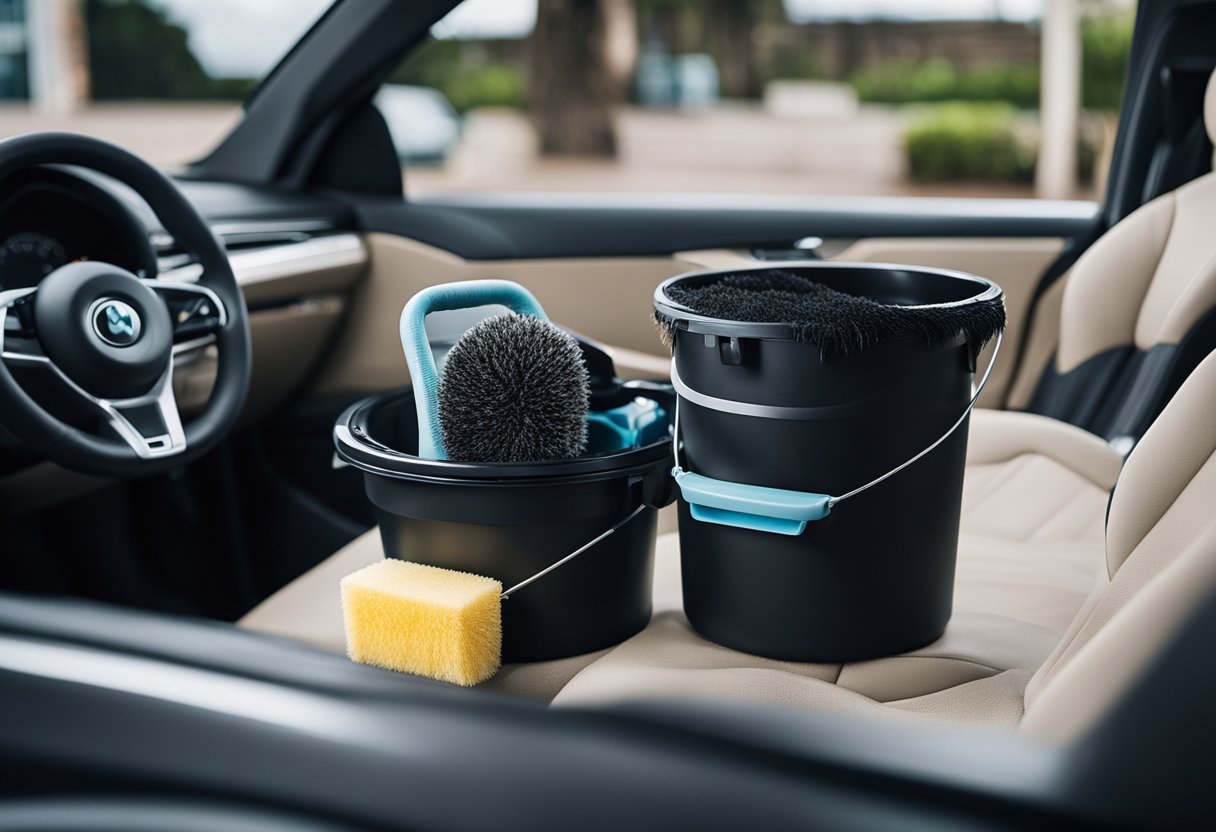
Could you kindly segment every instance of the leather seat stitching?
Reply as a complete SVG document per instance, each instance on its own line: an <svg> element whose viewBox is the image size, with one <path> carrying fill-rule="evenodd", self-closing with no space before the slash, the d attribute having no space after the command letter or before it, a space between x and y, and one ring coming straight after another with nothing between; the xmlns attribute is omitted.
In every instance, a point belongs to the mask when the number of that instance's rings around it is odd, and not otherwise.
<svg viewBox="0 0 1216 832"><path fill-rule="evenodd" d="M1033 542L1037 540L1040 533L1053 521L1062 514L1069 510L1077 503L1087 495L1081 491L1076 491L1062 503L1056 505L1050 514L1038 521L1034 527L1030 529L1027 537L1021 538L1025 542Z"/></svg>
<svg viewBox="0 0 1216 832"><path fill-rule="evenodd" d="M964 517L972 514L977 508L990 502L1009 482L1016 474L1030 464L1033 454L1025 452L1009 459L1006 463L1005 470L990 480L989 487L978 497L970 501L970 505L963 511Z"/></svg>

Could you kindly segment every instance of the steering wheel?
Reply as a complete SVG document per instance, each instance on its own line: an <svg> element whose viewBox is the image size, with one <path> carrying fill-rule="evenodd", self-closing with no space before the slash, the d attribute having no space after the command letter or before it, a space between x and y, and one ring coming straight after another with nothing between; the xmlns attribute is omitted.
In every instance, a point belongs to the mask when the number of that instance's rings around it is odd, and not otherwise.
<svg viewBox="0 0 1216 832"><path fill-rule="evenodd" d="M222 245L204 220L168 177L132 153L97 139L62 132L26 135L0 141L0 181L18 171L40 165L71 165L90 169L121 181L141 196L179 245L195 256L202 269L197 283L141 279L117 266L95 261L70 262L47 275L34 287L0 291L0 419L13 435L43 456L70 469L106 476L140 476L196 459L220 440L239 416L250 378L251 352L246 305ZM41 365L57 375L80 405L93 411L109 427L111 435L96 435L64 422L39 404L16 382L9 365ZM175 399L172 382L175 355L213 342L218 349L218 371L212 395L201 412L183 424Z"/></svg>

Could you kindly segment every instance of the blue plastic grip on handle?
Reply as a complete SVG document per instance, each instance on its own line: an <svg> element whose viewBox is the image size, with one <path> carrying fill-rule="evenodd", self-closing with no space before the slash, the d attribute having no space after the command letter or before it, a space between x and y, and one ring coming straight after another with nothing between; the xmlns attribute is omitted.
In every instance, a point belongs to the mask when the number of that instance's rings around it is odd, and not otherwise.
<svg viewBox="0 0 1216 832"><path fill-rule="evenodd" d="M597 424L601 429L599 443L592 442L593 452L614 451L644 445L657 440L666 433L666 413L658 403L650 399L638 398L630 402L606 411L590 411L587 416L589 428Z"/></svg>
<svg viewBox="0 0 1216 832"><path fill-rule="evenodd" d="M400 320L400 334L402 346L414 389L419 438L418 457L433 459L447 459L438 413L438 373L425 327L425 318L429 313L501 304L516 313L549 320L536 298L518 283L502 280L477 280L431 286L417 293L404 307Z"/></svg>
<svg viewBox="0 0 1216 832"><path fill-rule="evenodd" d="M722 481L675 468L673 474L683 497L689 505L691 515L695 520L740 528L793 536L802 534L808 522L822 519L830 513L832 499L829 495L795 491Z"/></svg>

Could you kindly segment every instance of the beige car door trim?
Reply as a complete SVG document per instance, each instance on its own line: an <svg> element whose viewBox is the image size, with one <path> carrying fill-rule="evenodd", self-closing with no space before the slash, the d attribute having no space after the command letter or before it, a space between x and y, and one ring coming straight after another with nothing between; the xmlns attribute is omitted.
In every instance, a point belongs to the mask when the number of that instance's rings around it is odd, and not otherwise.
<svg viewBox="0 0 1216 832"><path fill-rule="evenodd" d="M667 278L699 267L696 263L670 257L568 258L483 261L465 259L444 250L395 235L372 232L365 237L372 266L354 294L348 319L311 392L318 394L389 389L409 382L399 342L399 316L407 300L422 288L439 283L486 278L517 280L536 296L552 319L613 349L622 375L665 377L670 356L653 321L651 300L655 286Z"/></svg>
<svg viewBox="0 0 1216 832"><path fill-rule="evenodd" d="M387 389L409 382L398 344L398 318L404 303L418 290L434 283L484 278L516 279L535 293L555 321L617 349L619 370L626 376L661 376L666 370L648 359L668 357L652 321L651 302L654 287L666 277L701 268L723 269L764 265L745 253L726 249L682 252L667 257L589 258L473 261L411 239L373 232L364 238L370 264L366 278L356 290L347 322L313 388L314 394ZM1007 342L1018 344L1039 279L1064 248L1060 238L884 238L855 241L832 259L862 262L897 262L969 271L997 281L1005 291L1008 318ZM1000 406L1012 379L1013 361L1005 360L995 370L980 405Z"/></svg>

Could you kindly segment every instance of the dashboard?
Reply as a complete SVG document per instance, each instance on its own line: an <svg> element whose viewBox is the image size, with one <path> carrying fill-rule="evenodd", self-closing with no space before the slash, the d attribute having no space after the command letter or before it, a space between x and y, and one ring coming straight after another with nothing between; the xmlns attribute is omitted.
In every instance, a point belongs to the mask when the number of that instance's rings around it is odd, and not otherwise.
<svg viewBox="0 0 1216 832"><path fill-rule="evenodd" d="M0 291L34 286L49 273L69 262L94 259L118 265L141 277L155 277L156 257L149 240L147 227L125 203L89 180L60 168L38 168L13 175L0 182Z"/></svg>

